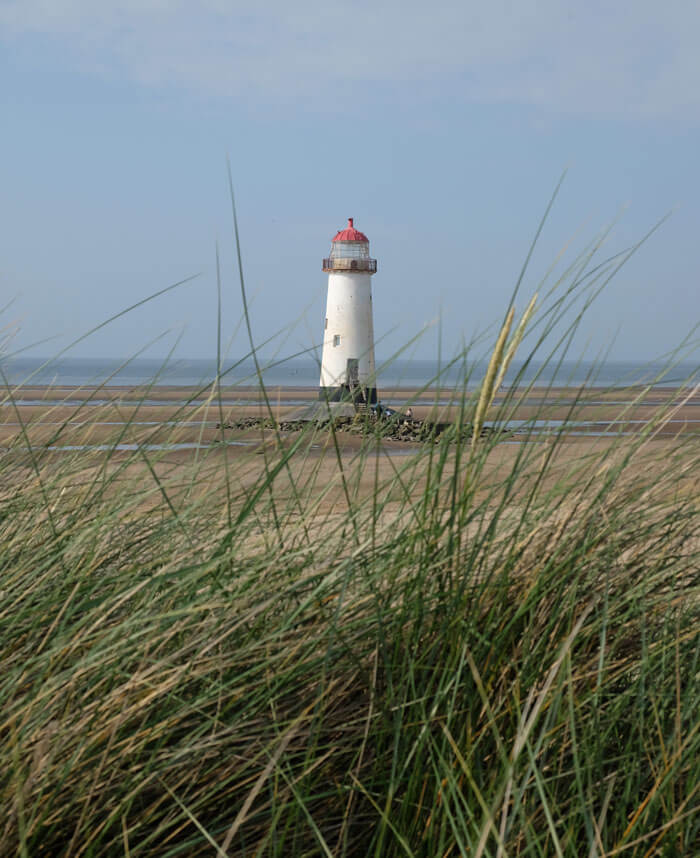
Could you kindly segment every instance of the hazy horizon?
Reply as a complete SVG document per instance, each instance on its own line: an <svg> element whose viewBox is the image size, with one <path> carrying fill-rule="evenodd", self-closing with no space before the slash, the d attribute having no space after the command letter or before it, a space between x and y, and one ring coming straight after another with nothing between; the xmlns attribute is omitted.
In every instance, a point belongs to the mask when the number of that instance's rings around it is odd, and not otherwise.
<svg viewBox="0 0 700 858"><path fill-rule="evenodd" d="M130 386L151 384L174 387L208 385L218 377L216 359L198 358L174 358L166 362L156 359L135 358L125 363L121 358L74 358L65 356L54 360L20 356L4 362L3 373L9 385L45 385L56 387ZM526 360L515 358L504 377L504 385L533 383L537 387L549 385L613 387L646 383L669 387L698 383L700 376L698 362L678 361L671 363L608 360L596 362L571 359L562 361ZM435 386L439 377L439 385L460 390L467 379L469 389L478 384L485 376L489 360L470 357L466 361L443 355L442 360L398 357L388 358L377 356L377 380L379 388ZM258 356L266 387L319 388L320 362L316 356L290 357ZM237 358L230 356L221 363L222 385L258 386L257 369L252 357Z"/></svg>

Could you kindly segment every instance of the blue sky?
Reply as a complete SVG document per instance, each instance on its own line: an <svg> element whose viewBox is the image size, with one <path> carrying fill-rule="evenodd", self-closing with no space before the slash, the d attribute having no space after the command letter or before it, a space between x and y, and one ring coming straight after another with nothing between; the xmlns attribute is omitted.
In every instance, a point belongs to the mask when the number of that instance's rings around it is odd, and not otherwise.
<svg viewBox="0 0 700 858"><path fill-rule="evenodd" d="M605 247L611 254L636 241L669 211L672 216L614 279L587 315L575 348L590 355L611 344L613 358L649 360L675 347L700 317L700 168L700 61L696 46L700 8L697 2L462 2L230 2L0 0L0 95L3 119L0 140L0 307L13 298L0 323L18 327L12 349L53 336L31 353L50 354L100 321L162 287L197 273L200 277L95 334L71 352L77 356L127 356L165 332L148 354L163 355L179 336L178 355L214 357L216 344L215 247L219 243L222 269L224 334L233 355L245 350L226 175L226 156L231 158L254 329L259 340L284 330L275 347L285 353L320 342L327 280L319 267L332 236L350 215L369 236L380 267L374 282L375 327L383 356L429 325L413 353L433 357L439 335L448 353L501 318L538 221L563 168L570 169L523 286L522 306L563 246L570 258L612 221L617 221Z"/></svg>

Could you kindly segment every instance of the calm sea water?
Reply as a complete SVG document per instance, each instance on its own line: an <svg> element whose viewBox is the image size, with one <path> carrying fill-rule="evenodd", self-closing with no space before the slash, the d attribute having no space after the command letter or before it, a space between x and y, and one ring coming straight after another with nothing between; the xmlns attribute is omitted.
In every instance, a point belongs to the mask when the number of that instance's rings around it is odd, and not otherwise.
<svg viewBox="0 0 700 858"><path fill-rule="evenodd" d="M216 375L216 362L205 359L173 359L166 366L160 361L149 359L135 359L128 363L112 359L62 358L48 363L42 359L17 357L0 359L0 364L9 382L14 385L22 383L76 386L102 384L113 386L130 386L153 382L160 386L180 386L205 385ZM506 376L505 383L509 384L517 379L524 383L570 385L586 383L606 387L624 386L633 383L652 383L671 386L687 383L689 379L700 382L700 368L697 363L686 362L669 367L656 363L609 361L599 366L588 362L565 362L558 369L553 365L532 364L526 367L514 362ZM378 385L387 389L396 386L419 387L438 383L450 387L463 384L466 369L462 364L440 367L437 361L397 359L385 364L378 363ZM317 387L319 382L319 367L312 359L296 358L282 361L262 361L265 384L272 387ZM254 366L250 358L237 362L231 360L223 366L222 384L258 385ZM467 364L470 387L482 379L486 369L486 364Z"/></svg>

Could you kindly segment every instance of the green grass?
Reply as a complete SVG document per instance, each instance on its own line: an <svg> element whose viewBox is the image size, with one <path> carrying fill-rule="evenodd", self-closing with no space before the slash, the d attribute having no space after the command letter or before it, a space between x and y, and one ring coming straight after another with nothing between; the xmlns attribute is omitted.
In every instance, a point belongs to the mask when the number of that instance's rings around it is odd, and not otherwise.
<svg viewBox="0 0 700 858"><path fill-rule="evenodd" d="M375 441L353 461L341 456L334 490L321 483L310 431L287 449L273 445L255 483L241 479L242 459L229 462L226 491L217 450L172 472L143 450L124 460L104 452L100 468L87 469L84 455L9 452L0 461L3 488L0 504L0 613L3 819L0 854L53 855L397 855L690 855L698 833L698 559L697 509L688 475L698 471L697 439L678 445L660 469L646 437L621 439L564 468L554 466L564 439L524 446L505 471L488 470L496 439L474 445L446 439L399 463L367 493L358 480L377 464Z"/></svg>
<svg viewBox="0 0 700 858"><path fill-rule="evenodd" d="M24 434L0 459L0 797L0 855L51 856L516 856L692 855L699 839L698 607L700 556L695 478L700 464L697 437L655 447L654 433L673 409L669 403L641 434L588 448L584 457L567 458L566 429L545 443L524 443L497 469L499 435L474 443L450 432L412 457L384 461L378 436L353 458L337 451L331 485L313 445L329 440L311 428L288 443L273 432L262 455L231 457L215 446L173 469L165 452L58 454L32 448ZM573 300L587 302L620 261L592 265L595 245L533 317L530 353L559 361L580 318L556 339ZM511 340L509 324L482 389L470 390L466 356L464 384L454 392L465 422L484 413ZM526 388L499 405L499 419L508 420ZM211 388L211 414L217 415L221 377Z"/></svg>

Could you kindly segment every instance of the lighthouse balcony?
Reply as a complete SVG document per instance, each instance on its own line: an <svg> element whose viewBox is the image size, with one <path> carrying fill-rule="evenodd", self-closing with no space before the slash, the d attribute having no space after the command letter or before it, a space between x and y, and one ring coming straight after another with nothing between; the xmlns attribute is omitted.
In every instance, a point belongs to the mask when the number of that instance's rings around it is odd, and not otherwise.
<svg viewBox="0 0 700 858"><path fill-rule="evenodd" d="M322 268L324 272L345 271L355 271L359 272L376 273L377 269L377 260L369 258L344 258L330 257L323 259Z"/></svg>

